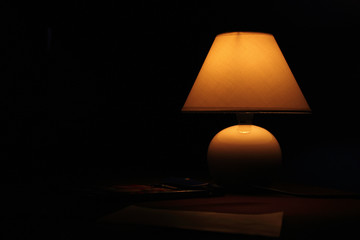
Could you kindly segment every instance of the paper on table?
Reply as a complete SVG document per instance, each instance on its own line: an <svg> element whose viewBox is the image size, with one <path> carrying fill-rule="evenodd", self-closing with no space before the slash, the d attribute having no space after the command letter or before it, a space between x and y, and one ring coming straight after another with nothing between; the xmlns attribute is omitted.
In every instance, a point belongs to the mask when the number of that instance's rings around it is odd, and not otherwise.
<svg viewBox="0 0 360 240"><path fill-rule="evenodd" d="M264 214L244 214L222 213L214 212L192 211L173 210L163 209L158 209L134 206L130 206L103 218L100 221L104 223L135 224L177 228L229 233L267 236L274 237L279 237L281 229L283 214L283 212L279 212Z"/></svg>

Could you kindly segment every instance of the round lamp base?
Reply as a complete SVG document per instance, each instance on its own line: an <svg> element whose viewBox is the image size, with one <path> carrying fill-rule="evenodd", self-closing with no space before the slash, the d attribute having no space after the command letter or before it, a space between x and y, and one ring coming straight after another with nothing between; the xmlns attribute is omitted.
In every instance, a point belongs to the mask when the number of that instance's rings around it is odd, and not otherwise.
<svg viewBox="0 0 360 240"><path fill-rule="evenodd" d="M263 128L253 125L236 125L227 128L219 132L212 140L209 146L207 155L209 170L211 175L217 183L225 185L240 185L250 183L262 183L274 180L279 176L281 167L281 150L278 141L270 132Z"/></svg>

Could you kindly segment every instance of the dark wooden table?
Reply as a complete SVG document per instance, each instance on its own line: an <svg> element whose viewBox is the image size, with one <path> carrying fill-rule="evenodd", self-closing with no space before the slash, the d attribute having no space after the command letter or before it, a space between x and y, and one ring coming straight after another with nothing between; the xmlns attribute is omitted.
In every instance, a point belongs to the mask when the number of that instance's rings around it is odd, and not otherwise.
<svg viewBox="0 0 360 240"><path fill-rule="evenodd" d="M166 209L228 213L256 214L278 212L280 211L284 213L280 239L324 239L329 237L343 239L360 239L360 199L357 195L351 196L342 195L338 196L308 197L293 196L275 192L263 191L229 193L219 197L210 197L170 200L134 202L122 199L79 194L75 189L69 192L65 186L65 190L57 189L53 191L37 191L34 197L29 197L35 193L32 188L23 194L16 188L11 195L13 200L4 206L4 213L5 224L2 232L7 236L18 236L27 238L48 239L137 239L154 237L161 239L264 239L268 237L219 233L171 228L146 226L132 226L108 225L100 224L98 220L107 215L133 204L148 207Z"/></svg>
<svg viewBox="0 0 360 240"><path fill-rule="evenodd" d="M360 225L360 199L346 197L340 198L310 198L289 196L277 194L242 195L240 194L231 194L220 197L188 199L144 202L137 205L148 207L165 209L199 211L208 211L224 213L259 214L265 213L280 212L284 213L283 221L280 239L323 239L326 237L337 237L343 239L355 239L360 237L358 230ZM162 238L188 237L195 236L213 239L221 237L223 239L263 239L264 237L214 233L174 229L167 229L158 227L140 226L133 226L130 231L127 225L125 232L122 226L113 225L108 228L104 228L108 235L111 234L116 235L131 231L132 236L149 235L155 235Z"/></svg>

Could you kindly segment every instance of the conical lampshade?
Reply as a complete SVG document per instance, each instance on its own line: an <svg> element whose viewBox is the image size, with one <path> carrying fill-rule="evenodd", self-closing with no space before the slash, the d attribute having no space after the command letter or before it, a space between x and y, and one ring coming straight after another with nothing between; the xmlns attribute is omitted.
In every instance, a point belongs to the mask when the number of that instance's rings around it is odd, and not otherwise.
<svg viewBox="0 0 360 240"><path fill-rule="evenodd" d="M307 112L311 111L280 49L279 48L273 35L264 33L240 32L219 34L215 39L192 88L184 105L182 111L197 111L252 112Z"/></svg>

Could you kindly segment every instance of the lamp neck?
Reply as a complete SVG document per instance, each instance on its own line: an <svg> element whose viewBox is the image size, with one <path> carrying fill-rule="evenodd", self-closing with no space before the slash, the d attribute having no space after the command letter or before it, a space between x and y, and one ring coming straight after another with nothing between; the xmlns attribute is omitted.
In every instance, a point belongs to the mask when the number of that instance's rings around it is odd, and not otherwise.
<svg viewBox="0 0 360 240"><path fill-rule="evenodd" d="M251 125L253 120L254 114L252 113L236 113L236 117L237 117L238 124L243 125Z"/></svg>

